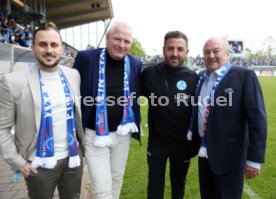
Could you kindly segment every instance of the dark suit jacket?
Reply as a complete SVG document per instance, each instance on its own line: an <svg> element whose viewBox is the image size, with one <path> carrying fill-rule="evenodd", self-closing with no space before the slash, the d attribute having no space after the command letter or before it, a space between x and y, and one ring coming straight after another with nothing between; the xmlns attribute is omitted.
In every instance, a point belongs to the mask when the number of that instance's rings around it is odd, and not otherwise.
<svg viewBox="0 0 276 199"><path fill-rule="evenodd" d="M206 130L206 138L209 163L213 172L219 174L224 173L238 169L240 169L245 165L245 161L248 160L259 163L263 163L264 161L267 133L267 121L265 107L261 88L255 72L244 68L232 66L224 78L219 85L215 93L215 100L220 96L230 97L232 91L232 106L219 106L215 103L209 114Z"/></svg>
<svg viewBox="0 0 276 199"><path fill-rule="evenodd" d="M102 49L97 49L95 50L91 50L79 51L76 57L75 62L73 67L79 71L81 78L81 85L82 107L81 106L82 114L82 119L83 127L85 128L88 121L89 117L92 107L91 105L86 106L83 100L88 97L92 97L95 101L97 94L99 74L99 62L100 54ZM137 98L133 100L133 110L135 118L135 122L140 131L140 108L137 103L137 99L139 96L139 84L138 77L142 68L142 64L140 60L130 55L128 55L130 63L130 91L135 93ZM140 140L140 132L131 134L132 136Z"/></svg>

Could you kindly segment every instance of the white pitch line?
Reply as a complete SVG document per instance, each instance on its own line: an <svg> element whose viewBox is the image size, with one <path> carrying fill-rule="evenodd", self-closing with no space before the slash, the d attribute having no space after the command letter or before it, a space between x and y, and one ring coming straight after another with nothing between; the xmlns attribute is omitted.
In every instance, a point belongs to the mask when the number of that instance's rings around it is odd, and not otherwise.
<svg viewBox="0 0 276 199"><path fill-rule="evenodd" d="M244 184L244 186L243 190L250 198L251 199L261 199L261 197L251 189L250 188L248 185Z"/></svg>

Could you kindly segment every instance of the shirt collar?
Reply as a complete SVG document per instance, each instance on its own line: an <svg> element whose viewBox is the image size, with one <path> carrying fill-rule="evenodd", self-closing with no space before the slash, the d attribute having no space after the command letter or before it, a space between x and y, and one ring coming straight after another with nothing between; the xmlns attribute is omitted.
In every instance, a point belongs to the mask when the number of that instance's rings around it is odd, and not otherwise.
<svg viewBox="0 0 276 199"><path fill-rule="evenodd" d="M223 70L225 70L226 66L225 65L219 68L213 72L211 72L211 73L206 70L203 77L209 79L211 75L214 76L212 75L213 73L216 77L220 75Z"/></svg>

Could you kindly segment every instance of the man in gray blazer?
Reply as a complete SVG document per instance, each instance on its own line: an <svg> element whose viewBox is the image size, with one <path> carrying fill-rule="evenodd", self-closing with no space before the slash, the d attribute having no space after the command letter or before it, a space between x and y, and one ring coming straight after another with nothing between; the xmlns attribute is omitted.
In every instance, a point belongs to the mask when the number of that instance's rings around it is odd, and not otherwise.
<svg viewBox="0 0 276 199"><path fill-rule="evenodd" d="M36 66L26 71L19 71L4 75L0 81L0 152L4 159L17 174L21 173L25 178L30 198L52 198L56 185L58 187L60 198L79 198L81 185L82 171L82 160L81 143L83 132L81 123L80 102L77 100L80 95L80 77L78 72L74 69L61 66L58 64L61 58L63 51L62 41L59 33L54 27L43 27L38 29L34 32L32 50L38 62ZM15 131L13 136L11 130L14 125Z"/></svg>

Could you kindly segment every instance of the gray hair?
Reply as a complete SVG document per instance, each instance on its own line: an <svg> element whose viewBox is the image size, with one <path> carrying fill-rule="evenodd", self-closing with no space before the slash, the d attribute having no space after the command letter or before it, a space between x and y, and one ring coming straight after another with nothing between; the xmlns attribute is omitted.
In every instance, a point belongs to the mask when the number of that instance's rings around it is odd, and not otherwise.
<svg viewBox="0 0 276 199"><path fill-rule="evenodd" d="M124 29L128 29L132 32L131 33L133 32L132 28L128 23L120 21L116 21L118 22L114 22L110 27L106 33L106 38L108 38L112 33L113 35L114 30L118 27L120 27Z"/></svg>
<svg viewBox="0 0 276 199"><path fill-rule="evenodd" d="M228 39L224 37L222 38L224 42L224 48L226 52L231 53L231 50Z"/></svg>
<svg viewBox="0 0 276 199"><path fill-rule="evenodd" d="M228 39L225 37L221 37L215 36L210 38L204 43L203 50L204 51L206 43L211 40L222 40L224 45L224 49L227 53L231 53L231 49L229 45Z"/></svg>

